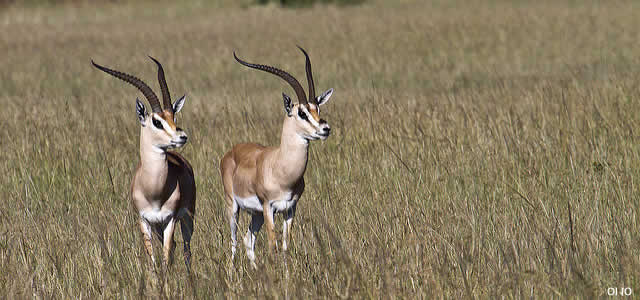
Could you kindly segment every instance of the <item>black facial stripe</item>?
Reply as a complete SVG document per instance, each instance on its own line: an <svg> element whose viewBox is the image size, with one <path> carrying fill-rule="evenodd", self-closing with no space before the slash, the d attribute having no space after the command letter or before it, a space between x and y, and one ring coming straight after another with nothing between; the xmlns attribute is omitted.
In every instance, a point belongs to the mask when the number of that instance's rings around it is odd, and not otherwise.
<svg viewBox="0 0 640 300"><path fill-rule="evenodd" d="M153 125L157 128L159 129L163 129L163 127L162 123L158 120L154 118L152 121Z"/></svg>
<svg viewBox="0 0 640 300"><path fill-rule="evenodd" d="M309 121L307 116L305 112L300 109L299 108L298 113L299 117L304 120L307 121Z"/></svg>

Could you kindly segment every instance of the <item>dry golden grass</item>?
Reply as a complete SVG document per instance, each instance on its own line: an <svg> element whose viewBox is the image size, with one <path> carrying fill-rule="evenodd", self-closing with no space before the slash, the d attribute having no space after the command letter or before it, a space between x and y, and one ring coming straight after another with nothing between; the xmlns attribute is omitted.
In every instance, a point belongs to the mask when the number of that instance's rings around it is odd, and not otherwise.
<svg viewBox="0 0 640 300"><path fill-rule="evenodd" d="M184 4L124 2L54 6L13 6L0 10L0 172L0 295L44 298L161 296L196 297L388 298L532 297L605 296L609 287L629 287L640 293L640 261L639 210L640 150L636 143L640 126L639 86L640 11L636 2L414 1L371 1L356 7L323 7L295 10L222 2L190 1ZM287 257L266 254L264 230L259 236L256 248L262 271L252 271L241 248L232 279L226 269L230 253L229 228L224 216L218 160L235 143L246 141L277 145L283 116L280 92L292 93L287 85L274 77L241 67L232 60L233 49L246 60L276 65L304 79L304 59L294 45L300 44L310 52L318 89L335 88L336 92L322 113L334 130L327 142L313 142L304 193L294 223L291 249ZM138 125L133 100L141 95L134 89L90 67L90 59L137 75L155 87L155 67L146 57L149 53L163 61L172 95L188 94L178 122L190 135L190 143L181 151L194 165L198 189L197 219L192 246L192 281L179 259L162 287L152 287L142 243L127 191L138 157ZM246 231L248 217L241 217L240 232Z"/></svg>

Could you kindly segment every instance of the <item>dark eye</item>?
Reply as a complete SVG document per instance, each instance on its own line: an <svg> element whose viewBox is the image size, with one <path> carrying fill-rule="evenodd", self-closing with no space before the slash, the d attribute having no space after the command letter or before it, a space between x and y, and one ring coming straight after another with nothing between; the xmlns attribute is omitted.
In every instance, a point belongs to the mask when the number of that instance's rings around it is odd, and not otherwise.
<svg viewBox="0 0 640 300"><path fill-rule="evenodd" d="M305 112L301 110L298 110L298 114L300 118L306 121L308 121L308 120L307 116Z"/></svg>
<svg viewBox="0 0 640 300"><path fill-rule="evenodd" d="M156 128L161 129L163 129L162 123L158 120L157 119L153 119L153 124Z"/></svg>

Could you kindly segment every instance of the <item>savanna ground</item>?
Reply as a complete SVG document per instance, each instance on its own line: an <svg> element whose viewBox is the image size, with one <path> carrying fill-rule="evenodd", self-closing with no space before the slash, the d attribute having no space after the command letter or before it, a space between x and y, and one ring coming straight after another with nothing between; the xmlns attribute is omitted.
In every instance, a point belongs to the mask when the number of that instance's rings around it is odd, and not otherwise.
<svg viewBox="0 0 640 300"><path fill-rule="evenodd" d="M246 296L307 298L468 297L527 297L606 296L609 286L640 293L639 183L640 179L640 6L632 1L371 1L359 6L291 9L227 2L68 2L60 5L16 4L0 8L0 252L0 295L50 298L159 296L200 297ZM292 72L306 86L303 57L294 45L300 44L310 52L318 91L334 87L334 95L321 114L334 128L328 141L311 143L306 190L298 206L288 257L266 254L266 231L261 232L256 246L260 271L251 270L241 245L231 278L227 272L230 254L229 230L224 211L218 159L235 143L249 141L278 145L283 113L281 92L294 93L278 78L240 66L232 60L232 50L249 61L271 64ZM186 272L179 247L165 285L152 287L148 262L128 194L131 177L138 160L139 125L134 111L139 91L91 67L89 59L139 76L157 90L156 69L146 54L162 60L173 97L187 93L187 101L178 121L191 138L181 151L195 167L198 196L191 279ZM240 234L245 233L249 217L241 215Z"/></svg>

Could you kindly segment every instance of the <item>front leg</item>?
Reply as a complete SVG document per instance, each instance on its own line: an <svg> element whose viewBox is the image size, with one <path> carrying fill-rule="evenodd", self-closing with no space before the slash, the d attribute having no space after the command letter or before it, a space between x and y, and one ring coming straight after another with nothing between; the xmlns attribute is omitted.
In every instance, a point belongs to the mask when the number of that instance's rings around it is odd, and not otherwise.
<svg viewBox="0 0 640 300"><path fill-rule="evenodd" d="M293 202L291 207L286 211L284 212L283 233L283 242L282 248L285 253L287 249L289 242L289 235L291 228L293 220L295 216L297 204L303 192L304 192L305 186L304 178L302 178L298 184L292 194L292 199L289 200Z"/></svg>
<svg viewBox="0 0 640 300"><path fill-rule="evenodd" d="M275 252L276 246L275 228L274 217L274 211L268 201L264 201L263 206L263 214L265 222L267 226L268 242L269 251Z"/></svg>
<svg viewBox="0 0 640 300"><path fill-rule="evenodd" d="M173 236L174 234L176 220L175 217L172 217L165 226L163 234L163 259L166 267L167 266L171 265L173 261L173 253L175 248L175 244Z"/></svg>
<svg viewBox="0 0 640 300"><path fill-rule="evenodd" d="M155 266L155 259L153 251L152 238L152 230L151 226L147 221L140 217L139 222L140 228L143 235L143 239L145 248L147 253L151 258L153 266L154 264Z"/></svg>
<svg viewBox="0 0 640 300"><path fill-rule="evenodd" d="M290 209L284 212L283 231L283 236L282 247L283 251L286 251L288 246L288 241L289 233L291 229L292 222L295 215L296 208L296 204L294 204Z"/></svg>

